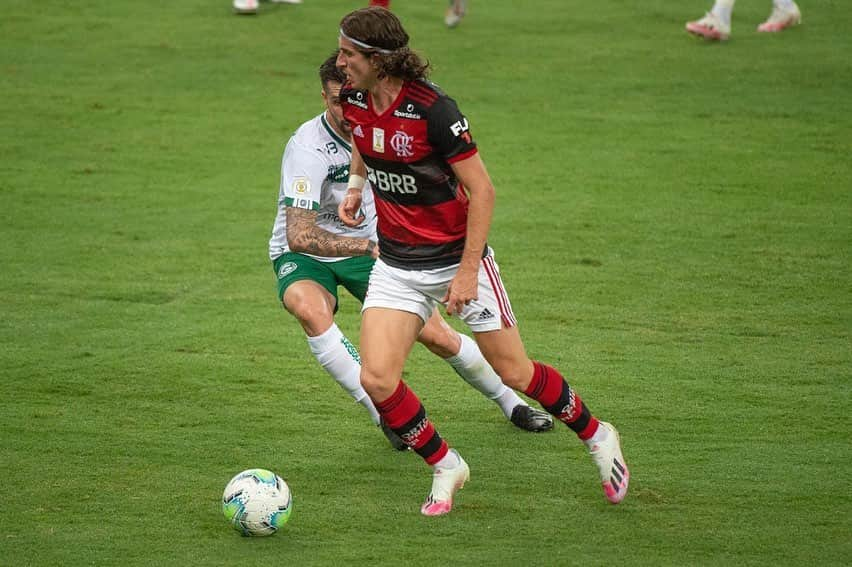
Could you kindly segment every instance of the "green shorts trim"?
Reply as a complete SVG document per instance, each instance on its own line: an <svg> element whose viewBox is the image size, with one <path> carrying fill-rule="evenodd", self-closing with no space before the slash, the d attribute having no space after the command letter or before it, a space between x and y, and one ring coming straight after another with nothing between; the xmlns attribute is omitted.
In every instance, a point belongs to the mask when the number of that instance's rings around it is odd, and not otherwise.
<svg viewBox="0 0 852 567"><path fill-rule="evenodd" d="M363 304L366 293L370 275L375 260L368 256L353 257L333 262L321 262L309 256L302 254L289 252L280 256L273 261L273 269L277 279L278 300L282 300L286 289L295 282L302 280L310 280L320 284L335 297L335 310L338 300L337 289L341 285Z"/></svg>

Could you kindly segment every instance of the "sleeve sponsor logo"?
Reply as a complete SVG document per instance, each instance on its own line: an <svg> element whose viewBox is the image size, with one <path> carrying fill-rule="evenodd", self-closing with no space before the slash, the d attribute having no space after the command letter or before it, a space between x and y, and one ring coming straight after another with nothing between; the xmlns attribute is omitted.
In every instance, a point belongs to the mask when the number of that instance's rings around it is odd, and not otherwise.
<svg viewBox="0 0 852 567"><path fill-rule="evenodd" d="M471 144L472 140L471 136L469 132L469 124L467 119L463 118L462 120L456 122L450 126L450 130L455 137L459 137L463 139L466 143Z"/></svg>
<svg viewBox="0 0 852 567"><path fill-rule="evenodd" d="M453 135L457 137L463 133L469 130L469 124L467 119L463 118L462 120L456 122L449 127Z"/></svg>
<svg viewBox="0 0 852 567"><path fill-rule="evenodd" d="M293 182L293 190L296 194L303 195L310 193L310 181L305 177L300 177L295 178Z"/></svg>

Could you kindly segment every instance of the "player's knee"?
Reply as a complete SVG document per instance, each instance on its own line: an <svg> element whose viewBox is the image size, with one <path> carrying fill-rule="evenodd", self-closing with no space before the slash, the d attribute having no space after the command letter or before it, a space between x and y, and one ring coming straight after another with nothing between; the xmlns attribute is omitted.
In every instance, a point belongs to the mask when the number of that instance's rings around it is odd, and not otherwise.
<svg viewBox="0 0 852 567"><path fill-rule="evenodd" d="M496 373L498 374L505 385L513 389L520 391L524 391L529 385L532 375L530 367L521 361L496 361L491 363Z"/></svg>
<svg viewBox="0 0 852 567"><path fill-rule="evenodd" d="M519 390L523 391L524 388L522 387L523 381L522 377L518 374L506 372L502 373L498 372L498 374L501 378L504 384L509 387L515 390Z"/></svg>
<svg viewBox="0 0 852 567"><path fill-rule="evenodd" d="M361 385L373 400L384 400L391 396L396 386L396 381L392 378L372 371L366 367L362 367L360 378Z"/></svg>
<svg viewBox="0 0 852 567"><path fill-rule="evenodd" d="M300 323L309 336L316 336L326 331L333 324L333 314L329 307L320 302L297 301L299 302L285 302L284 306Z"/></svg>

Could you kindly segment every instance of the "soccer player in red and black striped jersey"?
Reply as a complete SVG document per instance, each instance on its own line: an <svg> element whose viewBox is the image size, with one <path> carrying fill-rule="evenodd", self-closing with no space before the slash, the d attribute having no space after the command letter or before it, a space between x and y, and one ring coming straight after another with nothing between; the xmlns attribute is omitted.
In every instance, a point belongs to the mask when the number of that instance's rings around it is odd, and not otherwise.
<svg viewBox="0 0 852 567"><path fill-rule="evenodd" d="M401 380L404 363L420 331L437 303L444 303L449 314L457 315L471 328L482 353L507 385L532 397L585 441L597 466L606 498L618 504L627 493L629 477L616 428L598 420L555 368L528 358L492 250L486 243L495 199L494 188L477 149L468 121L451 98L427 80L428 65L408 47L408 36L395 14L380 8L364 8L344 16L340 27L338 64L349 78L340 95L344 116L351 126L353 144L348 191L339 208L339 215L346 224L357 225L362 189L369 177L376 201L380 255L372 271L361 323L362 384L389 426L434 468L432 489L421 510L424 515L440 515L451 511L454 493L470 478L468 464L441 438L414 392Z"/></svg>

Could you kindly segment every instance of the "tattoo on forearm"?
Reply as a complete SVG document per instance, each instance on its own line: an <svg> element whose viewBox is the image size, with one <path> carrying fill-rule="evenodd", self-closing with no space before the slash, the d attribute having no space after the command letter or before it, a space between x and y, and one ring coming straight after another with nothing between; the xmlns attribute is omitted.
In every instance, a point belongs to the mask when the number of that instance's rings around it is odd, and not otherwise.
<svg viewBox="0 0 852 567"><path fill-rule="evenodd" d="M290 248L293 252L307 253L319 256L336 257L348 256L369 255L371 251L371 243L368 239L342 236L333 234L317 226L316 222L318 214L316 211L310 211L293 207L287 207L286 211L287 221L287 237Z"/></svg>

